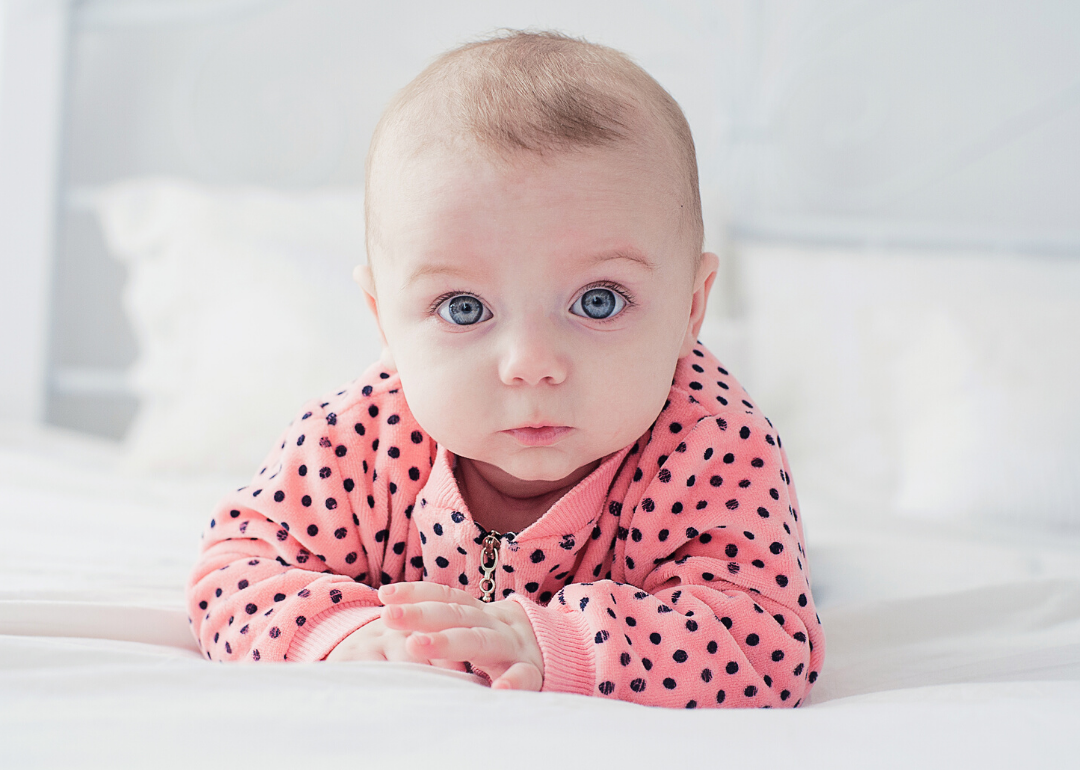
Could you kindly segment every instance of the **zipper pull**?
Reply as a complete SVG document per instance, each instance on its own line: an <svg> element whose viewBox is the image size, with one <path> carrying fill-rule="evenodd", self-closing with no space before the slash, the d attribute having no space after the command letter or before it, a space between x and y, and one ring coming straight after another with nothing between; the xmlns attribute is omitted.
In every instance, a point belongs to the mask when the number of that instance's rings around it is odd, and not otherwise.
<svg viewBox="0 0 1080 770"><path fill-rule="evenodd" d="M480 599L484 602L489 603L493 601L495 588L495 573L498 562L500 539L500 533L491 530L485 537L482 544L482 560L481 564L482 576L480 583L481 594Z"/></svg>

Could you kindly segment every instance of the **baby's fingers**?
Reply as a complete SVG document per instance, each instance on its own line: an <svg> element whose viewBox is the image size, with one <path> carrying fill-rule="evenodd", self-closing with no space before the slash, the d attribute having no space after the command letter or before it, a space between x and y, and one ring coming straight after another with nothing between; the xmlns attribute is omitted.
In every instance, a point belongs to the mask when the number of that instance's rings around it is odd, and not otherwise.
<svg viewBox="0 0 1080 770"><path fill-rule="evenodd" d="M424 602L435 602L454 603L465 606L484 607L484 604L467 592L437 583L424 581L414 581L383 585L379 588L379 600L385 605Z"/></svg>
<svg viewBox="0 0 1080 770"><path fill-rule="evenodd" d="M524 662L516 662L504 674L493 681L491 685L492 689L507 689L531 691L540 691L543 684L543 678L540 672L534 665Z"/></svg>
<svg viewBox="0 0 1080 770"><path fill-rule="evenodd" d="M500 664L505 665L512 661L513 649L512 640L492 629L480 627L450 628L434 633L415 633L410 635L407 643L413 655L459 661L469 661L485 669L489 666L496 669Z"/></svg>
<svg viewBox="0 0 1080 770"><path fill-rule="evenodd" d="M415 604L389 605L384 607L381 614L382 622L389 628L403 631L420 632L434 632L456 627L472 627L479 626L493 628L499 623L482 610L470 606L436 601L426 601Z"/></svg>

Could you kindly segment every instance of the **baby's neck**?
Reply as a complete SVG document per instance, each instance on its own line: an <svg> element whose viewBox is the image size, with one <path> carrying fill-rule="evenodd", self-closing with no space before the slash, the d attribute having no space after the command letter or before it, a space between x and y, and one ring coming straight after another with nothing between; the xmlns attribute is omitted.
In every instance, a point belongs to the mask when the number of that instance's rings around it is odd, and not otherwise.
<svg viewBox="0 0 1080 770"><path fill-rule="evenodd" d="M486 530L519 533L539 519L568 491L597 467L601 461L594 461L561 480L529 482L506 478L506 474L493 466L457 456L454 473L460 492L474 521Z"/></svg>

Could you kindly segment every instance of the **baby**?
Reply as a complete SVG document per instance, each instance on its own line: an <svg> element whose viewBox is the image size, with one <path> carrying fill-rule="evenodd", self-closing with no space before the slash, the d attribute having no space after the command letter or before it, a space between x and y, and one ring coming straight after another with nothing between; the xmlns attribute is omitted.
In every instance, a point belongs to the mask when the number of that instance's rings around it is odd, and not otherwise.
<svg viewBox="0 0 1080 770"><path fill-rule="evenodd" d="M440 57L394 99L376 129L367 163L366 208L368 264L355 272L382 333L383 355L357 381L301 410L250 485L226 497L210 522L187 591L193 631L208 659L250 661L405 661L463 671L494 688L567 692L677 708L799 706L823 663L824 639L814 607L795 492L777 432L727 370L696 340L719 262L704 252L694 141L678 104L650 76L617 51L550 33L513 33L461 48Z"/></svg>

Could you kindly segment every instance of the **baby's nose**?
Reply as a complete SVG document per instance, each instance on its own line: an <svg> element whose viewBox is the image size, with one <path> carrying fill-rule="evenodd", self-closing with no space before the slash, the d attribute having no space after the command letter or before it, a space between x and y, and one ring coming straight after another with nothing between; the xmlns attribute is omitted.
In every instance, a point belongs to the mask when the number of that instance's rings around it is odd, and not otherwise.
<svg viewBox="0 0 1080 770"><path fill-rule="evenodd" d="M535 385L545 381L551 384L559 384L565 380L568 372L568 361L557 330L550 324L535 320L522 323L508 333L500 362L500 377L506 385L520 384Z"/></svg>

